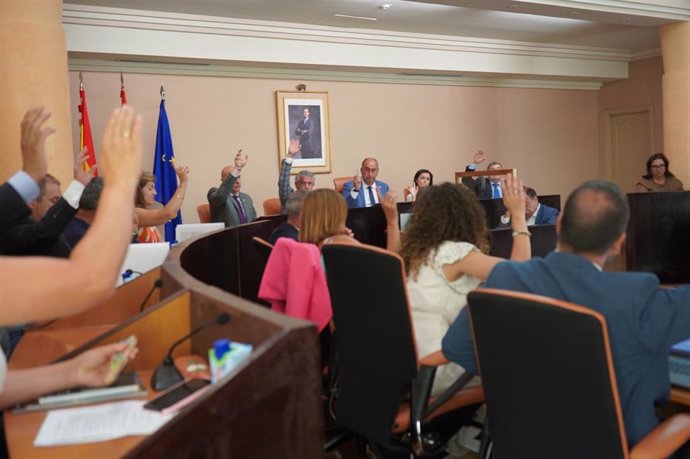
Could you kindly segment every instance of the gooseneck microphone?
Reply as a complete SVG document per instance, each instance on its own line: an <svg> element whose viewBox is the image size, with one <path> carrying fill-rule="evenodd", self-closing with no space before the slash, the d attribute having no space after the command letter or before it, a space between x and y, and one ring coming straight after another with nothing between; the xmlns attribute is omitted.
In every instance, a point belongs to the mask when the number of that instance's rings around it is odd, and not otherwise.
<svg viewBox="0 0 690 459"><path fill-rule="evenodd" d="M155 281L153 285L140 305L139 312L142 312L147 302L150 298L153 293L156 289L160 289L164 284L163 280L159 278Z"/></svg>
<svg viewBox="0 0 690 459"><path fill-rule="evenodd" d="M220 313L214 320L206 322L198 326L189 333L178 340L171 346L161 365L155 370L151 380L151 386L156 391L164 390L182 381L183 377L175 366L172 358L172 354L176 347L183 342L204 329L214 325L222 325L227 324L230 320L230 315L227 313Z"/></svg>

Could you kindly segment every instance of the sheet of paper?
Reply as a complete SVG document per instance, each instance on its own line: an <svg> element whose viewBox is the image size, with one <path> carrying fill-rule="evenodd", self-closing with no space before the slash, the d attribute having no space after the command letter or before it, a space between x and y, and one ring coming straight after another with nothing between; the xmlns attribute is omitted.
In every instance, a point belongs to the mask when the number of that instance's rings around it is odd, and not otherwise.
<svg viewBox="0 0 690 459"><path fill-rule="evenodd" d="M98 442L133 435L146 435L151 434L166 423L174 414L164 415L158 412L142 408L146 401L126 401L94 406L56 410L49 412L40 429L34 442L34 446L52 446Z"/></svg>

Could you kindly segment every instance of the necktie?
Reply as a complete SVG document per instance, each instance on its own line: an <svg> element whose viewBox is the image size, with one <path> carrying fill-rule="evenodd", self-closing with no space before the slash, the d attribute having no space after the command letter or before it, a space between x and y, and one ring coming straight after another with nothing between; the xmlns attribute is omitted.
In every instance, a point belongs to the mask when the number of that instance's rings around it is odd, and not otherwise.
<svg viewBox="0 0 690 459"><path fill-rule="evenodd" d="M501 197L501 196L498 183L494 183L492 184L493 188L492 198L495 199L500 199Z"/></svg>
<svg viewBox="0 0 690 459"><path fill-rule="evenodd" d="M376 204L376 202L372 186L367 186L368 190L370 202L370 206L372 206Z"/></svg>
<svg viewBox="0 0 690 459"><path fill-rule="evenodd" d="M239 219L241 224L248 223L248 221L242 204L240 199L238 195L233 196L233 197L237 203L237 207L239 215Z"/></svg>

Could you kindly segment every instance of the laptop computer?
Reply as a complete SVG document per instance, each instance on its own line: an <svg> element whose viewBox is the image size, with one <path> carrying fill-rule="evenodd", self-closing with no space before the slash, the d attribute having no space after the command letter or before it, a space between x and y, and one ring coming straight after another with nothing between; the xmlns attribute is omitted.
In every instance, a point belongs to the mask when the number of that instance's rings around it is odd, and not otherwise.
<svg viewBox="0 0 690 459"><path fill-rule="evenodd" d="M674 344L669 351L669 361L670 379L672 384L686 389L690 389L690 339Z"/></svg>

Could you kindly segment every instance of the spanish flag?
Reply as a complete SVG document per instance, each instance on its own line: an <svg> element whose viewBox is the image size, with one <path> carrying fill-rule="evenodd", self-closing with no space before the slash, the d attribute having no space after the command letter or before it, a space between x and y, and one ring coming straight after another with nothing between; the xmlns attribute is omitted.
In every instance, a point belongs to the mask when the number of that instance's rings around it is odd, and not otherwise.
<svg viewBox="0 0 690 459"><path fill-rule="evenodd" d="M85 171L93 170L96 163L95 150L93 145L93 141L88 113L86 101L86 94L83 86L80 86L80 93L81 103L78 107L79 112L81 113L80 122L80 149L87 148L88 155L83 166ZM94 176L98 176L97 169L92 172Z"/></svg>

